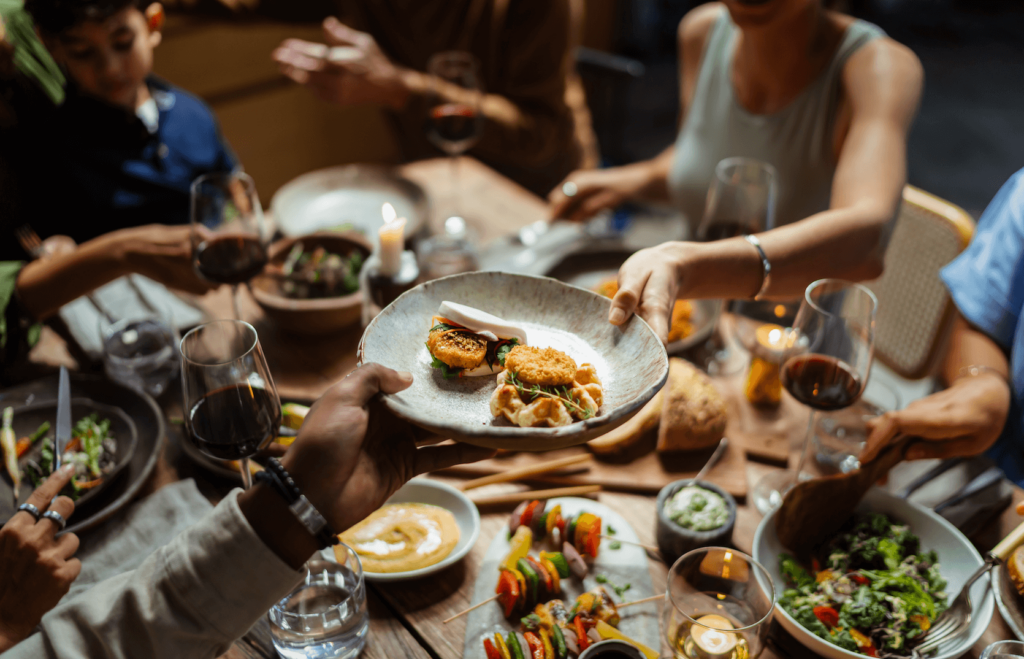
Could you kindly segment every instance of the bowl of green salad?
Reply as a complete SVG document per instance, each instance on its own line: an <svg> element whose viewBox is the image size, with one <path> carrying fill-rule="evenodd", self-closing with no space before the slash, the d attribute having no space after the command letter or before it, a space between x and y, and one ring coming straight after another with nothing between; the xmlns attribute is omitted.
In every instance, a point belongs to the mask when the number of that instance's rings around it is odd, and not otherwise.
<svg viewBox="0 0 1024 659"><path fill-rule="evenodd" d="M822 657L841 659L867 656L894 659L911 656L914 646L957 595L969 576L984 562L980 554L959 530L935 512L899 498L876 487L863 498L854 515L828 541L798 557L781 545L776 533L774 511L763 518L754 536L753 557L766 568L779 595L776 620L799 642ZM970 590L974 613L968 632L940 646L930 659L952 659L966 653L987 629L995 608L986 575L974 583Z"/></svg>
<svg viewBox="0 0 1024 659"><path fill-rule="evenodd" d="M705 481L695 482L691 479L681 479L668 484L659 493L657 501L657 515L656 536L660 552L670 566L681 555L697 548L711 546L730 546L736 518L736 502L730 494L717 486Z"/></svg>

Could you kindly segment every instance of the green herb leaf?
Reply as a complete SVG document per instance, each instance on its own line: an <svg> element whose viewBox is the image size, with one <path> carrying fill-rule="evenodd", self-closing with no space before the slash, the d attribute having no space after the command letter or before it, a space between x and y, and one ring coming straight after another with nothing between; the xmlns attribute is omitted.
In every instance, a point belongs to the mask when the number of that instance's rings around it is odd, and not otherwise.
<svg viewBox="0 0 1024 659"><path fill-rule="evenodd" d="M617 550L621 549L622 545L622 543L618 541L613 541L609 543L609 548L612 550Z"/></svg>

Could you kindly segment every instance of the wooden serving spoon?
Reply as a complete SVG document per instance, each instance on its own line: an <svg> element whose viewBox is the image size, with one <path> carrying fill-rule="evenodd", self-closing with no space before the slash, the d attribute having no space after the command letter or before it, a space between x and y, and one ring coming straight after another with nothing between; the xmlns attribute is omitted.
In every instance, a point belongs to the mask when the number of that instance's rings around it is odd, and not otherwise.
<svg viewBox="0 0 1024 659"><path fill-rule="evenodd" d="M838 530L854 511L868 489L904 458L906 450L915 438L903 434L887 446L872 460L854 471L800 482L788 492L775 516L776 532L783 546L800 556L806 557L823 541Z"/></svg>

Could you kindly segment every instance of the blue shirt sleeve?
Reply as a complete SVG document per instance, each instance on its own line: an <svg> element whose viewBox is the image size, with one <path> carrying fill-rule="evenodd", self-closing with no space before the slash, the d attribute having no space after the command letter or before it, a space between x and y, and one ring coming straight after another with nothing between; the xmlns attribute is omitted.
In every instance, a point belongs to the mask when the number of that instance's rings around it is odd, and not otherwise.
<svg viewBox="0 0 1024 659"><path fill-rule="evenodd" d="M988 335L1008 352L1013 344L1018 322L1024 302L1024 168L1013 175L1002 187L987 208L979 221L973 240L965 251L941 271L941 276L959 310L966 320Z"/></svg>

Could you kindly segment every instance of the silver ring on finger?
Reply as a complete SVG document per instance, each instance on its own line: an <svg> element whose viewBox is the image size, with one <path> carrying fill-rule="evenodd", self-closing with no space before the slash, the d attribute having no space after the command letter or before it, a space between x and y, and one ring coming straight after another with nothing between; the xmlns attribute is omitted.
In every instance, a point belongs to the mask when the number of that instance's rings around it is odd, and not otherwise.
<svg viewBox="0 0 1024 659"><path fill-rule="evenodd" d="M63 531L66 526L66 520L59 513L49 510L41 514L42 518L48 519L58 526L57 532Z"/></svg>
<svg viewBox="0 0 1024 659"><path fill-rule="evenodd" d="M578 192L578 185L571 181L567 181L562 185L561 190L564 195L568 197L574 197Z"/></svg>
<svg viewBox="0 0 1024 659"><path fill-rule="evenodd" d="M30 503L25 503L20 505L17 509L18 512L26 512L34 518L36 522L38 522L41 514L38 508L34 505Z"/></svg>

